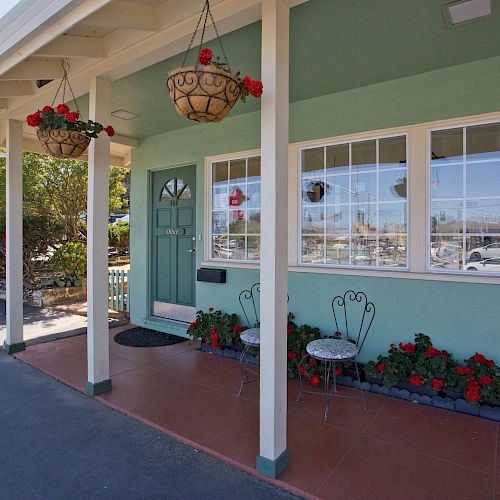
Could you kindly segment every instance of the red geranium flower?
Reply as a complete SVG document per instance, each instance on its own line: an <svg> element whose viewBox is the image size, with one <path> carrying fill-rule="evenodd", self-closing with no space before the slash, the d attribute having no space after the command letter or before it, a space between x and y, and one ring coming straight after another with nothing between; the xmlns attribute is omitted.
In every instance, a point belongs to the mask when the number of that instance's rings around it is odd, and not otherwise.
<svg viewBox="0 0 500 500"><path fill-rule="evenodd" d="M243 330L241 326L240 325L237 325L233 326L233 332L236 333L241 333Z"/></svg>
<svg viewBox="0 0 500 500"><path fill-rule="evenodd" d="M242 79L242 83L248 88L251 82L251 79L248 75L246 76Z"/></svg>
<svg viewBox="0 0 500 500"><path fill-rule="evenodd" d="M115 133L114 128L110 125L104 128L104 129L109 137L111 137L115 135Z"/></svg>
<svg viewBox="0 0 500 500"><path fill-rule="evenodd" d="M290 335L293 333L294 329L293 325L289 324L287 327L287 334Z"/></svg>
<svg viewBox="0 0 500 500"><path fill-rule="evenodd" d="M414 374L410 376L409 379L410 384L414 385L415 386L421 386L423 383L421 379L418 375Z"/></svg>
<svg viewBox="0 0 500 500"><path fill-rule="evenodd" d="M491 369L492 368L493 368L495 364L494 360L489 360L487 361L486 361L485 365L486 367Z"/></svg>
<svg viewBox="0 0 500 500"><path fill-rule="evenodd" d="M487 360L485 356L476 352L474 356L473 355L473 359L476 363L483 364L487 362Z"/></svg>
<svg viewBox="0 0 500 500"><path fill-rule="evenodd" d="M432 357L437 356L441 354L440 351L435 348L431 346L429 346L427 350L424 354L425 357Z"/></svg>
<svg viewBox="0 0 500 500"><path fill-rule="evenodd" d="M55 110L50 106L47 105L43 107L42 112L43 113L48 112L52 112Z"/></svg>
<svg viewBox="0 0 500 500"><path fill-rule="evenodd" d="M313 358L312 357L309 361L309 365L311 366L315 366L317 365L317 361Z"/></svg>
<svg viewBox="0 0 500 500"><path fill-rule="evenodd" d="M73 123L79 118L79 113L77 112L69 112L65 114L65 118L68 122Z"/></svg>
<svg viewBox="0 0 500 500"><path fill-rule="evenodd" d="M399 346L399 348L408 354L416 352L415 351L415 347L413 343L410 342L405 344L400 343Z"/></svg>
<svg viewBox="0 0 500 500"><path fill-rule="evenodd" d="M248 88L248 90L250 94L254 97L259 98L262 96L263 90L263 85L261 81L257 80L253 80L249 83Z"/></svg>
<svg viewBox="0 0 500 500"><path fill-rule="evenodd" d="M56 111L59 116L65 115L70 111L67 105L63 103L61 104L60 104L56 107Z"/></svg>
<svg viewBox="0 0 500 500"><path fill-rule="evenodd" d="M469 367L465 367L458 366L456 369L457 374L463 376L471 376L473 373L473 369Z"/></svg>
<svg viewBox="0 0 500 500"><path fill-rule="evenodd" d="M384 363L380 363L375 366L375 367L378 372L383 373L385 372L385 365Z"/></svg>
<svg viewBox="0 0 500 500"><path fill-rule="evenodd" d="M188 328L193 329L197 326L197 324L194 320L190 325L191 326Z"/></svg>
<svg viewBox="0 0 500 500"><path fill-rule="evenodd" d="M218 331L218 329L214 327L210 329L210 334L216 334Z"/></svg>
<svg viewBox="0 0 500 500"><path fill-rule="evenodd" d="M479 384L484 385L491 385L493 382L492 378L487 375L481 375L483 376L479 377Z"/></svg>
<svg viewBox="0 0 500 500"><path fill-rule="evenodd" d="M444 385L444 380L436 378L432 380L432 385L433 389L438 390L440 390Z"/></svg>
<svg viewBox="0 0 500 500"><path fill-rule="evenodd" d="M287 355L290 360L295 360L297 358L297 354L295 352L291 351L289 351Z"/></svg>
<svg viewBox="0 0 500 500"><path fill-rule="evenodd" d="M39 112L32 114L27 116L26 121L29 126L34 127L38 127L41 123L42 120Z"/></svg>
<svg viewBox="0 0 500 500"><path fill-rule="evenodd" d="M316 374L312 376L310 380L311 384L315 386L319 385L321 382L320 376Z"/></svg>
<svg viewBox="0 0 500 500"><path fill-rule="evenodd" d="M478 402L480 399L480 391L476 389L467 389L465 392L465 397L468 401L473 402Z"/></svg>
<svg viewBox="0 0 500 500"><path fill-rule="evenodd" d="M336 367L335 370L335 375L338 376L342 376L343 370L341 367Z"/></svg>
<svg viewBox="0 0 500 500"><path fill-rule="evenodd" d="M301 365L299 369L301 375L305 375L306 371L305 366L303 365Z"/></svg>
<svg viewBox="0 0 500 500"><path fill-rule="evenodd" d="M201 65L210 65L213 55L212 49L206 48L200 52L198 60Z"/></svg>
<svg viewBox="0 0 500 500"><path fill-rule="evenodd" d="M212 312L214 310L213 307L209 307L208 310L210 312Z"/></svg>

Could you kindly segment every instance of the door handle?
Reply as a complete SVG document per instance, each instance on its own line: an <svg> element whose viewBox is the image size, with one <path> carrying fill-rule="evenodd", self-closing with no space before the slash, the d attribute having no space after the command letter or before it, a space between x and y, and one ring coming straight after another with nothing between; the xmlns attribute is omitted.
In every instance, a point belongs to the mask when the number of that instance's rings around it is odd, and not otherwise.
<svg viewBox="0 0 500 500"><path fill-rule="evenodd" d="M190 249L188 249L187 252L191 253L195 253L196 251L196 249L194 248Z"/></svg>

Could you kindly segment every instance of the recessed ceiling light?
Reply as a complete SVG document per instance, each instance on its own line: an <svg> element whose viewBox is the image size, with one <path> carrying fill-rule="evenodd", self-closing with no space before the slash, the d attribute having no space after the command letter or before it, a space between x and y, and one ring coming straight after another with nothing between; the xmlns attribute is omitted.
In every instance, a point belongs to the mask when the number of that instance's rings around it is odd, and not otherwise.
<svg viewBox="0 0 500 500"><path fill-rule="evenodd" d="M486 17L492 15L492 9L491 0L461 0L443 5L443 11L447 24L451 26L464 23Z"/></svg>
<svg viewBox="0 0 500 500"><path fill-rule="evenodd" d="M123 120L129 120L141 116L139 115L131 112L124 109L119 109L112 112L111 115L117 118L119 118Z"/></svg>

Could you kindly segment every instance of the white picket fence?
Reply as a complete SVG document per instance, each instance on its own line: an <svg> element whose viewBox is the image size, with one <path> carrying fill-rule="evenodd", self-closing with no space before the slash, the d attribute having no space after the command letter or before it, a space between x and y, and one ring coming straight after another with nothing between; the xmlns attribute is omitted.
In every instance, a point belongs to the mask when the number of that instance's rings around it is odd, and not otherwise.
<svg viewBox="0 0 500 500"><path fill-rule="evenodd" d="M109 270L108 287L108 297L109 309L119 312L128 312L128 271L124 270Z"/></svg>

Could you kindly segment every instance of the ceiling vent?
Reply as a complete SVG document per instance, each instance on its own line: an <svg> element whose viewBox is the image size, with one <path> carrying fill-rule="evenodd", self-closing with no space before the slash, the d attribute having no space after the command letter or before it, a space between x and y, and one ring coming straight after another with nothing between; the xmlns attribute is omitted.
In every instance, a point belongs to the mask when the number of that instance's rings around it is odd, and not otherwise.
<svg viewBox="0 0 500 500"><path fill-rule="evenodd" d="M460 0L445 4L442 6L445 22L448 27L451 27L464 24L484 18L492 15L492 4L491 0Z"/></svg>
<svg viewBox="0 0 500 500"><path fill-rule="evenodd" d="M119 109L112 112L111 115L117 118L124 120L130 120L139 117L140 115L131 112L124 109Z"/></svg>

